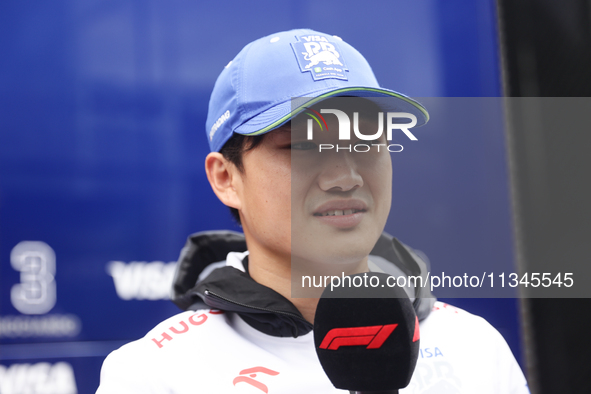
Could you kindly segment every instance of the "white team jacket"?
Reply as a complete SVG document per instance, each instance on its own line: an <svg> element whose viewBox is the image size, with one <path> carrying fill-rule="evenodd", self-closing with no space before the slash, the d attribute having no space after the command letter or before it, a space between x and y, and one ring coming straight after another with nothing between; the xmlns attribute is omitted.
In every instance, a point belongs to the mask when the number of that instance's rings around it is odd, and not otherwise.
<svg viewBox="0 0 591 394"><path fill-rule="evenodd" d="M111 353L104 362L97 394L200 393L262 393L277 394L348 393L334 388L322 369L315 352L312 326L302 319L291 318L299 313L288 300L274 299L274 292L252 281L245 270L245 253L230 253L225 262L212 263L224 255L220 249L227 244L235 251L242 238L237 233L218 232L191 236L182 254L175 282L173 300L185 310L203 297L211 308L221 300L204 298L203 289L213 289L234 302L218 304L227 307L225 312L215 309L190 310L169 318L152 329L146 336ZM499 333L482 318L440 302L425 302L414 305L420 320L420 352L414 374L408 387L400 390L400 394L524 394L529 393L525 379L507 344ZM399 268L425 270L424 261L417 265L416 256L404 255L408 248L394 239L394 247L402 258L394 262L391 237L387 237L373 250ZM284 312L267 314L262 326L252 319L260 319L260 314L248 314L248 298L252 307L262 298L264 307ZM266 330L269 324L277 323L272 330Z"/></svg>
<svg viewBox="0 0 591 394"><path fill-rule="evenodd" d="M221 313L215 309L181 313L162 322L141 339L126 345L110 354L105 361L101 373L101 384L96 394L201 393L267 393L271 394L334 393L347 393L333 387L320 366L315 352L312 332L297 338L283 338L266 335L248 325L236 313ZM525 379L508 346L500 334L482 318L437 301L431 314L420 324L421 336L421 348L417 365L410 385L399 393L446 394L458 393L475 394L514 394L529 393Z"/></svg>

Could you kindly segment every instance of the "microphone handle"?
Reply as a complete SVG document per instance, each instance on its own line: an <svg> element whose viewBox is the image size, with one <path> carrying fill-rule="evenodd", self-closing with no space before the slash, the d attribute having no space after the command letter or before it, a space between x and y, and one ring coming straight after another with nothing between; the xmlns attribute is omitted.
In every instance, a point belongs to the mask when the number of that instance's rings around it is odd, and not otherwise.
<svg viewBox="0 0 591 394"><path fill-rule="evenodd" d="M397 390L387 390L383 391L350 391L350 394L397 394L400 392Z"/></svg>

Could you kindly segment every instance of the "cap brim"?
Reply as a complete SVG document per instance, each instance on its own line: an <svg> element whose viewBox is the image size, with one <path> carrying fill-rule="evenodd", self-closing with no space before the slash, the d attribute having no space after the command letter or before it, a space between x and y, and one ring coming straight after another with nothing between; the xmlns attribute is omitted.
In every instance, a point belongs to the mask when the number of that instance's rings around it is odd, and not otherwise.
<svg viewBox="0 0 591 394"><path fill-rule="evenodd" d="M418 102L400 93L385 89L358 87L347 87L349 88L334 89L323 92L315 92L314 97L294 98L295 102L291 100L277 104L245 122L233 131L237 133L251 136L264 134L281 126L308 107L331 97L348 96L371 98L394 98L392 108L387 108L400 112L407 112L416 116L417 120L416 128L423 125L429 121L429 115L426 109ZM383 106L383 99L378 105Z"/></svg>

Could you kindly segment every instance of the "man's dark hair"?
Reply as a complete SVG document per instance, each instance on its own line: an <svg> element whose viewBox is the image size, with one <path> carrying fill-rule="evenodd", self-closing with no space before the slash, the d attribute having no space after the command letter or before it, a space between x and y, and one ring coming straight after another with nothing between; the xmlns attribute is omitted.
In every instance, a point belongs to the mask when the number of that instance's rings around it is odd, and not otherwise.
<svg viewBox="0 0 591 394"><path fill-rule="evenodd" d="M224 158L236 166L241 173L244 173L244 168L242 159L244 153L254 149L262 142L266 135L266 134L255 136L248 136L234 133L232 137L226 142L220 151ZM241 224L239 213L236 208L229 207L232 217L236 220L238 224Z"/></svg>

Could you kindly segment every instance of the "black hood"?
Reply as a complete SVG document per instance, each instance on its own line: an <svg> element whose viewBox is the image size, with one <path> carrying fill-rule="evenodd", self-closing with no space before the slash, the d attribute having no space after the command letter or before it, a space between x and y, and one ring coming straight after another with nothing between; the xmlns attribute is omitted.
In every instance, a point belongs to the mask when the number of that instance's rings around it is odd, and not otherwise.
<svg viewBox="0 0 591 394"><path fill-rule="evenodd" d="M273 290L254 281L248 274L248 256L242 261L246 272L230 266L221 266L216 268L213 264L225 261L229 252L243 252L247 250L243 234L231 231L208 231L190 235L180 255L173 284L172 300L181 310L195 310L208 307L237 313L251 326L269 335L284 337L304 335L313 329L313 325L307 321L289 300ZM370 260L386 273L394 275L421 276L425 279L428 271L427 259L419 257L415 251L388 234L383 233L370 255ZM419 320L423 320L429 315L435 300L427 287L419 287L411 290L410 297Z"/></svg>

